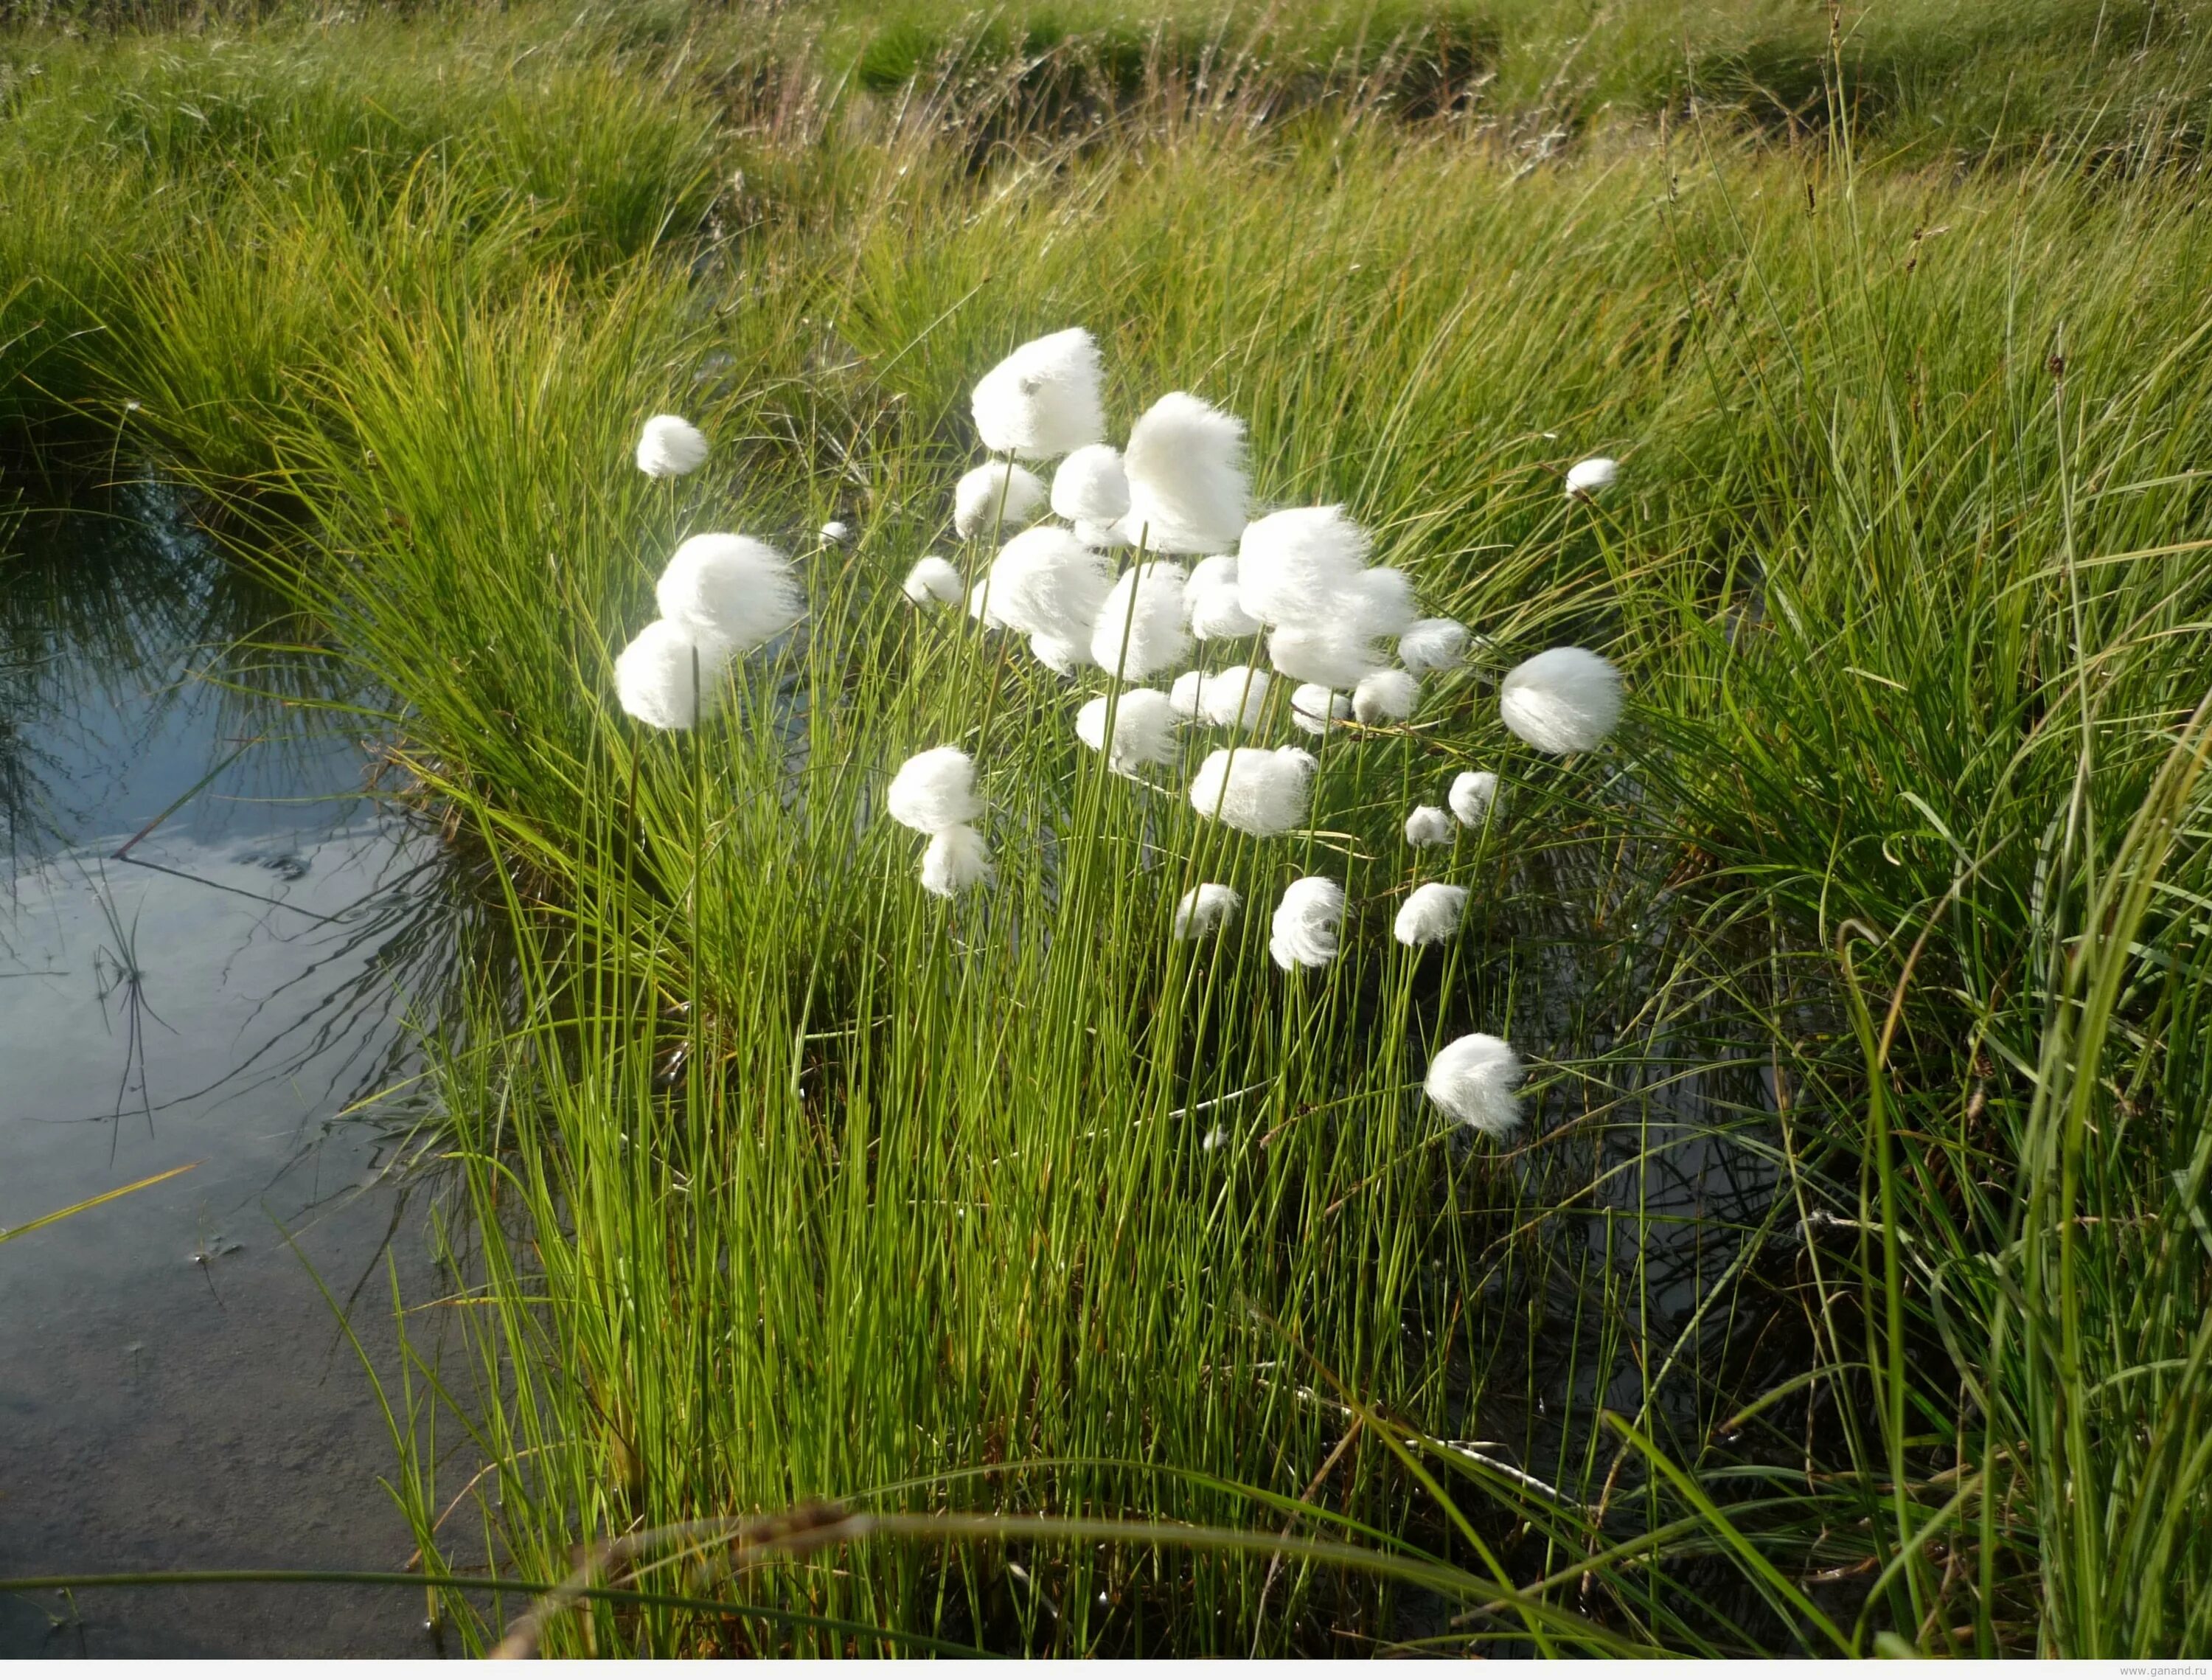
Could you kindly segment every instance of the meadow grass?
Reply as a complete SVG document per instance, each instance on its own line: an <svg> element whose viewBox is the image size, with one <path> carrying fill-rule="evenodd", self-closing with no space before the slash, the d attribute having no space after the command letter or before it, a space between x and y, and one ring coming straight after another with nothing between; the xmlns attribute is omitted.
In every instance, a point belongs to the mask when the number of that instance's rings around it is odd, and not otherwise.
<svg viewBox="0 0 2212 1680"><path fill-rule="evenodd" d="M1068 125L993 62L1018 17L1095 54L1103 12L799 14L732 64L729 17L477 16L9 39L0 430L50 469L149 460L192 483L391 706L363 718L501 884L512 963L433 1057L451 1143L448 1299L403 1303L414 1360L387 1397L426 1568L558 1580L579 1543L667 1532L666 1556L544 1631L556 1651L893 1650L898 1635L1050 1652L1827 1650L2152 1655L2209 1644L2206 916L2203 266L2185 91L2119 99L2153 49L2185 72L2195 35L2142 14L2051 12L2040 49L1990 10L1913 6L1826 30L1716 8L1681 62L1786 36L1814 66L1778 144L1753 100L1711 113L1607 93L1559 9L1492 11L1499 122L1401 119L1359 42L1423 40L1412 14L1319 13L1297 59L1213 107L1166 74L1168 23L1230 41L1249 15L1168 17L1101 127ZM1423 593L1488 639L1401 727L1328 740L1312 836L1254 843L1198 821L1174 771L1133 783L1073 743L1079 685L896 588L914 557L949 545L950 483L975 456L965 391L1015 341L1076 321L1101 337L1116 432L1163 389L1192 388L1247 418L1263 504L1346 501ZM690 736L649 737L613 708L608 672L678 538L708 527L757 531L801 556L808 620L741 668L725 719ZM949 906L924 896L880 790L908 752L955 740L981 764L999 880ZM1543 760L1499 727L1496 678L1557 642L1604 647L1628 674L1631 721L1600 753ZM1470 1147L1418 1093L1432 1050L1469 1029L1509 1036L1534 1068L1522 1139ZM939 1525L732 1569L692 1525L827 1498ZM1265 912L1291 877L1339 876L1353 905L1340 963L1288 977L1266 960ZM1397 825L1467 767L1504 775L1490 825L1417 861ZM1474 889L1462 936L1418 959L1386 937L1398 894L1437 876ZM673 406L717 441L704 473L653 484L627 466L638 419ZM2009 53L2039 73L2029 125L1936 144ZM1848 43L1968 42L1881 104L1857 95ZM1197 878L1237 885L1248 909L1217 942L1167 938L1175 898ZM1534 126L1547 85L1668 120ZM1624 460L1618 494L1570 504L1560 471L1595 452ZM441 1610L472 1647L520 1607L451 1592ZM1170 1543L1158 1519L1273 1537L1265 1549Z"/></svg>

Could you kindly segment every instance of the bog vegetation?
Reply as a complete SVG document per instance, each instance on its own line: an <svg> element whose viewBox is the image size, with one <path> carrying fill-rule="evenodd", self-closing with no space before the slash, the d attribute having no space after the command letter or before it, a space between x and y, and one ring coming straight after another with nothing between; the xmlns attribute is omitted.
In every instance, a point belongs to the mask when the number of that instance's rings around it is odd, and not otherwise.
<svg viewBox="0 0 2212 1680"><path fill-rule="evenodd" d="M398 1301L413 1359L387 1388L400 1500L432 1574L548 1582L599 1543L614 1587L532 1628L549 1650L683 1653L857 1651L2194 1653L2212 1647L2212 1000L2208 733L2207 18L2188 4L1389 4L1284 8L673 6L240 11L118 4L15 6L0 50L0 446L19 494L154 472L173 479L389 703L359 717L505 905L503 958L430 1050L444 1127L443 1298ZM1018 344L1076 326L1097 337L1108 437L1178 391L1243 423L1252 513L1339 504L1468 650L1353 709L1194 685L1194 721L1130 731L1110 670L1061 674L964 605L1026 510L976 434L970 389ZM720 704L662 729L623 711L616 672L680 542L743 533L787 558L804 617L708 674ZM1595 745L1509 729L1508 671L1553 647L1593 649L1621 674L1626 714ZM1239 832L1186 794L1231 736L1314 754L1306 807ZM943 746L973 763L972 800L894 796L900 765ZM704 434L703 466L641 474L640 425L672 412ZM526 1595L436 1594L454 1638L488 1647ZM1509 1042L1523 1074L1506 1114L1488 1062L1444 1048L1476 1032ZM933 885L901 806L988 847L947 841ZM1267 664L1249 631L1161 672ZM1595 457L1618 475L1570 497L1566 471Z"/></svg>

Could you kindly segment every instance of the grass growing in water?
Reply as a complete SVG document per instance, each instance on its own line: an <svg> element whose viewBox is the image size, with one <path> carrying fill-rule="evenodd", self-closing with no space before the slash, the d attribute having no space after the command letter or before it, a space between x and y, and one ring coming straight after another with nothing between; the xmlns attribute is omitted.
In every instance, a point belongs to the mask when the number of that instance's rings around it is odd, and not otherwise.
<svg viewBox="0 0 2212 1680"><path fill-rule="evenodd" d="M399 1490L433 1561L557 1579L575 1542L832 1494L896 1508L1152 1517L1332 1535L1434 1552L1467 1571L1448 1609L1482 1610L1492 1571L1532 1593L1457 1627L1338 1564L1036 1531L939 1549L890 1539L744 1576L748 1603L1012 1648L1237 1651L1473 1639L1584 1648L2195 1652L2207 1644L2205 1175L2201 517L2204 241L2183 182L2091 173L2081 152L1961 180L1862 165L1847 144L1764 151L1723 123L1598 134L1547 167L1455 131L1318 112L1257 132L1176 124L1104 143L1030 138L978 173L969 136L858 100L787 132L726 140L695 83L640 97L635 63L591 40L545 71L546 134L598 132L599 100L644 126L588 184L465 139L511 96L500 48L461 58L453 125L395 68L394 129L356 156L345 103L283 80L285 44L219 72L256 91L234 131L152 140L106 192L33 190L33 161L112 181L112 137L166 135L174 113L118 103L9 155L19 257L40 297L21 424L103 419L258 520L305 520L290 587L404 705L389 723L424 785L502 860L526 983L444 1067L457 1162L455 1303L417 1305L424 1386L392 1397L406 1453ZM1423 588L1496 648L1429 692L1412 728L1328 743L1316 816L1356 908L1342 962L1287 981L1264 959L1262 910L1309 860L1303 841L1215 850L1249 908L1219 947L1172 946L1165 925L1200 833L1184 803L1107 776L1068 727L1079 691L898 595L906 565L944 542L969 381L1018 338L1074 320L1107 342L1116 432L1160 390L1188 387L1248 418L1263 502L1346 501ZM650 615L650 578L684 530L750 529L807 549L808 624L747 671L734 720L687 742L641 740L611 707L606 659ZM984 765L1000 885L947 910L913 886L914 839L878 812L884 777L910 750L960 739ZM1504 736L1488 683L1515 658L1559 640L1606 646L1630 675L1632 718L1612 751L1553 764ZM1449 861L1475 899L1460 940L1417 961L1387 940L1407 807L1476 767L1505 773L1498 815ZM1462 1148L1416 1093L1430 1050L1469 1027L1507 1032L1534 1066L1530 1133L1510 1152ZM830 1648L844 1632L601 1602L555 1648ZM625 466L635 422L676 405L720 446L702 478L652 486ZM1441 1501L1357 1415L1368 1404L1425 1431ZM1623 493L1588 510L1558 493L1565 461L1620 454ZM857 527L849 550L805 542L830 516ZM218 75L185 53L161 99Z"/></svg>

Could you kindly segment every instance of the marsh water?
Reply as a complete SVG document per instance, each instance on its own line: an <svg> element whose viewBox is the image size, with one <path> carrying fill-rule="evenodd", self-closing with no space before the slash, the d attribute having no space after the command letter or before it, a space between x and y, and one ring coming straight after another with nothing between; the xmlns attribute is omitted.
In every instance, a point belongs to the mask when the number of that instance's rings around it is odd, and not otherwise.
<svg viewBox="0 0 2212 1680"><path fill-rule="evenodd" d="M261 1567L396 1569L412 1543L383 1488L396 1457L364 1360L388 1379L395 1354L389 1264L419 1300L432 1293L408 1141L410 1044L453 960L455 898L432 840L372 794L372 735L334 662L297 651L295 628L167 495L137 490L58 519L26 518L0 545L0 1230L182 1167L175 1176L0 1243L0 1576ZM222 1586L0 1595L0 1656L427 1654L420 1596L388 1590Z"/></svg>

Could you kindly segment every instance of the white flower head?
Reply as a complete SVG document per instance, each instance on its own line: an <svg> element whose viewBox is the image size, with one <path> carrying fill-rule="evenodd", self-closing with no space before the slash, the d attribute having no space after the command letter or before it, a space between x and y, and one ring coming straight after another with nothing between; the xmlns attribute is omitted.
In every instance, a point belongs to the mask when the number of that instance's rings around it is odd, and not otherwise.
<svg viewBox="0 0 2212 1680"><path fill-rule="evenodd" d="M1071 452L1058 467L1051 484L1050 502L1054 514L1080 527L1087 523L1103 528L1112 527L1129 511L1129 486L1121 453L1107 443L1087 444Z"/></svg>
<svg viewBox="0 0 2212 1680"><path fill-rule="evenodd" d="M968 588L966 597L968 612L970 618L987 630L1000 630L1009 628L989 598L990 577L987 568L984 575Z"/></svg>
<svg viewBox="0 0 2212 1680"><path fill-rule="evenodd" d="M1476 1033L1459 1038L1438 1051L1431 1064L1423 1087L1429 1098L1454 1119L1500 1141L1517 1129L1521 1123L1520 1103L1516 1089L1523 1076L1519 1056L1506 1041L1488 1034Z"/></svg>
<svg viewBox="0 0 2212 1680"><path fill-rule="evenodd" d="M1394 936L1402 946L1417 947L1440 942L1456 932L1468 894L1466 887L1431 881L1416 887L1400 909L1394 923Z"/></svg>
<svg viewBox="0 0 2212 1680"><path fill-rule="evenodd" d="M1188 791L1191 805L1200 814L1261 838L1279 835L1303 826L1306 820L1312 775L1317 763L1311 755L1294 747L1273 749L1243 746L1214 751L1204 760Z"/></svg>
<svg viewBox="0 0 2212 1680"><path fill-rule="evenodd" d="M1426 805L1416 807L1407 816L1403 828L1407 843L1414 847L1431 847L1452 844L1455 831L1451 817L1442 808Z"/></svg>
<svg viewBox="0 0 2212 1680"><path fill-rule="evenodd" d="M1270 952L1276 964L1285 971L1298 967L1322 967L1334 959L1339 953L1345 902L1344 890L1336 883L1323 877L1305 877L1294 881L1285 889L1271 921Z"/></svg>
<svg viewBox="0 0 2212 1680"><path fill-rule="evenodd" d="M1604 657L1582 648L1561 647L1541 652L1510 670L1502 680L1499 702L1501 719L1513 733L1540 752L1563 754L1592 750L1610 734L1620 721L1623 705L1619 673Z"/></svg>
<svg viewBox="0 0 2212 1680"><path fill-rule="evenodd" d="M1169 690L1170 704L1177 716L1187 720L1198 718L1200 710L1206 673L1193 669L1178 676Z"/></svg>
<svg viewBox="0 0 2212 1680"><path fill-rule="evenodd" d="M920 870L921 886L936 896L948 898L961 892L988 881L993 872L988 845L978 831L965 824L954 824L934 832L925 849Z"/></svg>
<svg viewBox="0 0 2212 1680"><path fill-rule="evenodd" d="M1238 545L1237 581L1243 606L1249 614L1270 625L1325 626L1339 621L1343 591L1363 569L1372 545L1370 536L1337 505L1285 509L1252 521L1243 532Z"/></svg>
<svg viewBox="0 0 2212 1680"><path fill-rule="evenodd" d="M933 606L957 604L963 599L964 586L958 570L945 557L930 554L921 558L908 573L901 588L908 599L918 606Z"/></svg>
<svg viewBox="0 0 2212 1680"><path fill-rule="evenodd" d="M740 654L763 644L796 624L805 612L804 594L786 557L765 542L734 533L712 533L694 536L678 546L657 581L656 596L662 618L684 624L697 636L714 640Z"/></svg>
<svg viewBox="0 0 2212 1680"><path fill-rule="evenodd" d="M847 522L833 519L820 527L819 538L825 545L842 547L852 539L852 528Z"/></svg>
<svg viewBox="0 0 2212 1680"><path fill-rule="evenodd" d="M1198 703L1198 713L1207 723L1225 727L1240 727L1249 733L1260 726L1271 683L1267 672L1238 664L1204 678Z"/></svg>
<svg viewBox="0 0 2212 1680"><path fill-rule="evenodd" d="M1496 799L1499 777L1491 771L1461 772L1454 780L1448 794L1448 804L1459 822L1470 828L1481 828Z"/></svg>
<svg viewBox="0 0 2212 1680"><path fill-rule="evenodd" d="M1109 767L1122 775L1133 776L1145 766L1172 763L1176 756L1176 727L1178 721L1170 696L1157 690L1140 688L1123 691L1113 703L1113 746L1109 757ZM1094 751L1104 751L1109 698L1100 696L1085 703L1078 711L1075 727L1079 740Z"/></svg>
<svg viewBox="0 0 2212 1680"><path fill-rule="evenodd" d="M1376 670L1360 679L1354 691L1352 704L1353 715L1364 725L1409 718L1419 701L1419 682L1411 673L1392 669Z"/></svg>
<svg viewBox="0 0 2212 1680"><path fill-rule="evenodd" d="M1376 567L1358 572L1338 590L1329 617L1364 636L1373 638L1399 638L1417 622L1412 581L1400 569Z"/></svg>
<svg viewBox="0 0 2212 1680"><path fill-rule="evenodd" d="M991 462L968 471L957 483L954 494L956 533L964 539L989 533L995 527L1002 534L1017 531L1030 524L1046 502L1045 486L1033 473L1015 463Z"/></svg>
<svg viewBox="0 0 2212 1680"><path fill-rule="evenodd" d="M1467 626L1449 618L1420 618L1402 634L1399 642L1400 660L1406 669L1418 673L1446 668L1461 663L1469 643Z"/></svg>
<svg viewBox="0 0 2212 1680"><path fill-rule="evenodd" d="M1270 631L1267 643L1271 662L1279 672L1299 681L1349 691L1384 661L1376 644L1352 631L1333 625L1316 626L1285 625Z"/></svg>
<svg viewBox="0 0 2212 1680"><path fill-rule="evenodd" d="M895 822L924 834L933 834L956 825L971 823L981 814L981 807L975 791L975 765L968 752L949 745L927 750L910 757L895 775L886 793L886 809Z"/></svg>
<svg viewBox="0 0 2212 1680"><path fill-rule="evenodd" d="M1184 392L1164 395L1140 417L1131 431L1124 460L1132 502L1122 528L1157 553L1204 555L1233 547L1245 526L1249 490L1245 463L1244 423Z"/></svg>
<svg viewBox="0 0 2212 1680"><path fill-rule="evenodd" d="M1235 555L1214 555L1197 559L1188 569L1188 587L1193 589L1225 585L1232 587L1237 584L1238 574L1238 563Z"/></svg>
<svg viewBox="0 0 2212 1680"><path fill-rule="evenodd" d="M1291 722L1301 730L1314 735L1326 734L1329 722L1348 718L1352 711L1351 697L1319 684L1308 683L1293 689L1290 702Z"/></svg>
<svg viewBox="0 0 2212 1680"><path fill-rule="evenodd" d="M1103 551L1111 551L1133 546L1133 540L1121 520L1108 523L1091 520L1076 520L1073 525L1074 534L1086 547Z"/></svg>
<svg viewBox="0 0 2212 1680"><path fill-rule="evenodd" d="M722 679L731 654L726 644L699 635L689 626L664 619L651 624L629 643L615 660L614 673L618 702L628 715L659 730L685 729L718 713L723 699Z"/></svg>
<svg viewBox="0 0 2212 1680"><path fill-rule="evenodd" d="M1127 679L1143 679L1184 660L1191 651L1191 638L1184 625L1185 573L1180 564L1153 560L1131 568L1116 580L1097 614L1091 641L1091 658L1103 669Z"/></svg>
<svg viewBox="0 0 2212 1680"><path fill-rule="evenodd" d="M1031 653L1039 661L1060 676L1071 676L1091 663L1088 648L1084 642L1039 634L1030 636Z"/></svg>
<svg viewBox="0 0 2212 1680"><path fill-rule="evenodd" d="M1615 484L1620 468L1616 460L1605 457L1593 457L1578 461L1570 467L1565 477L1565 493L1570 497L1591 498Z"/></svg>
<svg viewBox="0 0 2212 1680"><path fill-rule="evenodd" d="M1194 581L1186 587L1186 605L1189 626L1194 636L1200 640L1245 638L1257 634L1263 625L1245 609L1238 587L1233 582L1210 581L1201 586Z"/></svg>
<svg viewBox="0 0 2212 1680"><path fill-rule="evenodd" d="M1051 459L1100 441L1105 430L1099 349L1089 332L1078 326L1024 344L977 381L970 403L980 435L987 449L1036 460Z"/></svg>
<svg viewBox="0 0 2212 1680"><path fill-rule="evenodd" d="M687 475L704 464L710 450L708 440L699 429L678 416L665 414L651 417L644 423L635 454L638 469L650 478L665 478Z"/></svg>
<svg viewBox="0 0 2212 1680"><path fill-rule="evenodd" d="M1002 547L990 569L989 609L1007 625L1031 636L1086 648L1101 609L1114 585L1106 560L1061 527L1042 525L1018 534Z"/></svg>
<svg viewBox="0 0 2212 1680"><path fill-rule="evenodd" d="M1178 940L1202 937L1235 916L1241 908L1242 898L1232 887L1216 883L1205 883L1183 894L1174 915L1173 937Z"/></svg>

